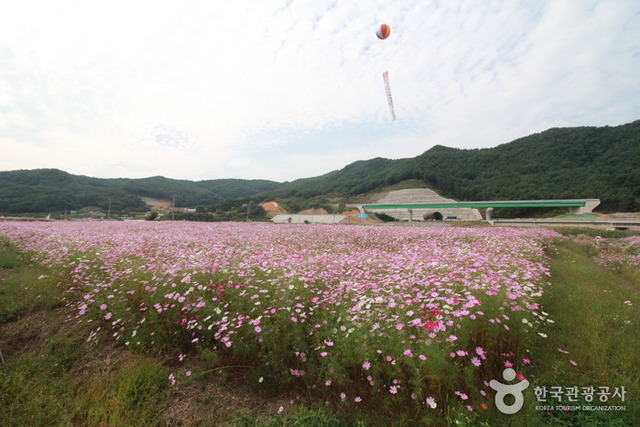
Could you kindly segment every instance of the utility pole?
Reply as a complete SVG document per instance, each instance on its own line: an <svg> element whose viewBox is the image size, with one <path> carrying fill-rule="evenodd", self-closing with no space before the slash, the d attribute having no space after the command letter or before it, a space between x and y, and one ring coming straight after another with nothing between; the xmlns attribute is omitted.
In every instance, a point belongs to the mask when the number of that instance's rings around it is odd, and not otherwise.
<svg viewBox="0 0 640 427"><path fill-rule="evenodd" d="M173 197L172 206L172 221L174 221L175 204L175 194L171 197Z"/></svg>

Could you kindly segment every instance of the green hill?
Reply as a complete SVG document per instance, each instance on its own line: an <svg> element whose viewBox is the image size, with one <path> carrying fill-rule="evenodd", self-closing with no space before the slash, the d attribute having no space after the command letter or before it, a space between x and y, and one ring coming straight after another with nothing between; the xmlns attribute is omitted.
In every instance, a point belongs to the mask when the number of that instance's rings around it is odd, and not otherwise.
<svg viewBox="0 0 640 427"><path fill-rule="evenodd" d="M435 146L415 158L393 160L382 158L357 161L341 169L320 176L281 183L265 180L222 179L202 181L174 180L159 176L141 179L101 179L73 175L54 169L27 170L0 172L0 213L9 214L19 213L56 212L92 206L107 209L110 202L112 211L146 211L147 207L140 197L172 200L175 194L176 207L216 206L215 209L237 207L249 199L258 202L276 198L308 201L315 198L341 198L345 200L411 179L418 180L443 195L458 200L573 198L599 198L602 202L600 209L604 211L640 211L640 120L625 125L600 127L555 128L488 149L459 149Z"/></svg>
<svg viewBox="0 0 640 427"><path fill-rule="evenodd" d="M106 211L111 204L111 212L147 211L148 207L140 197L149 197L172 201L174 194L176 207L194 207L198 205L219 203L230 198L244 197L280 187L282 184L273 181L259 180L224 179L194 182L186 180L175 180L162 177L155 177L140 179L101 179L74 175L55 169L40 169L0 172L0 213L9 214L58 212L81 209L87 207L96 207Z"/></svg>
<svg viewBox="0 0 640 427"><path fill-rule="evenodd" d="M600 198L604 210L640 210L640 120L632 123L615 127L605 127L555 128L489 149L459 150L443 147L435 147L414 159L414 169L427 184L444 194L460 200L568 198Z"/></svg>
<svg viewBox="0 0 640 427"><path fill-rule="evenodd" d="M315 178L296 180L271 193L270 196L289 197L314 197L322 194L335 193L350 196L368 192L409 179L419 179L442 195L459 200L593 198L602 199L601 209L609 211L640 210L640 120L629 124L613 127L556 128L522 138L493 148L481 149L459 149L435 146L415 158L392 160L379 158L352 163L344 168Z"/></svg>

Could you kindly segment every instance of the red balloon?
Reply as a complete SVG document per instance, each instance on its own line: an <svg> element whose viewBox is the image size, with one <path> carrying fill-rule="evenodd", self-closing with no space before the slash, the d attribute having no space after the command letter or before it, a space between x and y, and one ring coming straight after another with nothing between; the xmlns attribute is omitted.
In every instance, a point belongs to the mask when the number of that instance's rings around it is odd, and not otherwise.
<svg viewBox="0 0 640 427"><path fill-rule="evenodd" d="M377 37L382 40L386 39L390 34L390 29L389 25L385 24L381 24L378 28L376 32Z"/></svg>

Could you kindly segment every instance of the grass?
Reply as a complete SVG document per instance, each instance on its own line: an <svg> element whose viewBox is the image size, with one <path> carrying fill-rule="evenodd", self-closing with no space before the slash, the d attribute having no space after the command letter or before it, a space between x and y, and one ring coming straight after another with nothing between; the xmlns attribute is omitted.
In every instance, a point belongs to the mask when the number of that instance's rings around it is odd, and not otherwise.
<svg viewBox="0 0 640 427"><path fill-rule="evenodd" d="M392 414L387 407L384 413L373 405L358 410L324 403L323 399L311 396L303 399L303 405L291 405L287 391L260 390L250 379L258 374L249 367L226 368L215 352L202 351L189 362L194 372L208 373L183 379L173 388L167 380L176 356L151 351L135 353L115 342L110 332L86 321L81 323L67 320L72 311L65 303L66 292L56 285L56 273L33 264L8 243L0 241L0 349L5 363L0 366L0 420L7 425L178 425L278 426L409 425L416 421L401 411ZM489 410L481 416L451 409L429 423L469 425L556 425L631 426L640 416L640 407L637 397L640 392L639 356L640 336L637 323L640 318L640 272L632 267L608 268L597 263L598 247L585 239L564 239L555 243L549 250L553 286L547 287L542 299L543 308L554 322L547 326L547 338L540 338L531 350L535 361L529 380L532 386L593 386L626 387L626 410L618 412L589 411L538 411L531 392L522 411L512 417Z"/></svg>
<svg viewBox="0 0 640 427"><path fill-rule="evenodd" d="M0 366L0 419L4 425L150 425L167 399L166 368L155 358L123 353L110 344L102 333L103 345L87 342L92 326L68 321L70 310L64 305L65 295L61 288L57 287L52 272L30 263L28 257L20 254L5 242L0 247L0 262L3 267L0 291L0 346L3 362ZM115 353L122 354L117 359L109 358Z"/></svg>
<svg viewBox="0 0 640 427"><path fill-rule="evenodd" d="M56 284L58 279L55 277L55 273L30 262L28 255L20 254L15 247L11 246L7 241L0 239L0 277L3 281L0 291L0 324L13 320L29 312L45 309L51 309L63 305L63 298Z"/></svg>
<svg viewBox="0 0 640 427"><path fill-rule="evenodd" d="M541 384L564 386L595 386L623 387L627 390L626 411L616 413L596 412L576 414L557 412L550 417L549 423L561 425L633 425L640 417L640 406L636 397L640 392L640 352L640 332L638 328L640 292L640 273L637 268L607 269L594 261L597 250L594 246L569 240L556 245L551 252L551 269L553 284L544 295L542 303L546 311L552 314L553 323L549 328L549 336L554 336L553 340L541 341L537 359L539 363L537 382ZM564 359L558 358L559 348L569 352ZM632 301L634 305L626 305L624 301ZM568 360L577 362L574 367Z"/></svg>

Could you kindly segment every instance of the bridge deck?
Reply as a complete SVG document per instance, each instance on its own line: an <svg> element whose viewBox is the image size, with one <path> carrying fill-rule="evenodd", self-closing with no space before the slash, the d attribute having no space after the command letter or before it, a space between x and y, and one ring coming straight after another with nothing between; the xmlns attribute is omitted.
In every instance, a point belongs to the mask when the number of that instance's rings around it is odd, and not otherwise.
<svg viewBox="0 0 640 427"><path fill-rule="evenodd" d="M505 201L473 201L451 202L435 202L413 203L398 203L384 204L378 203L361 205L363 209L413 209L436 208L484 208L507 207L584 207L587 203L596 199L565 199L563 200L527 200Z"/></svg>

